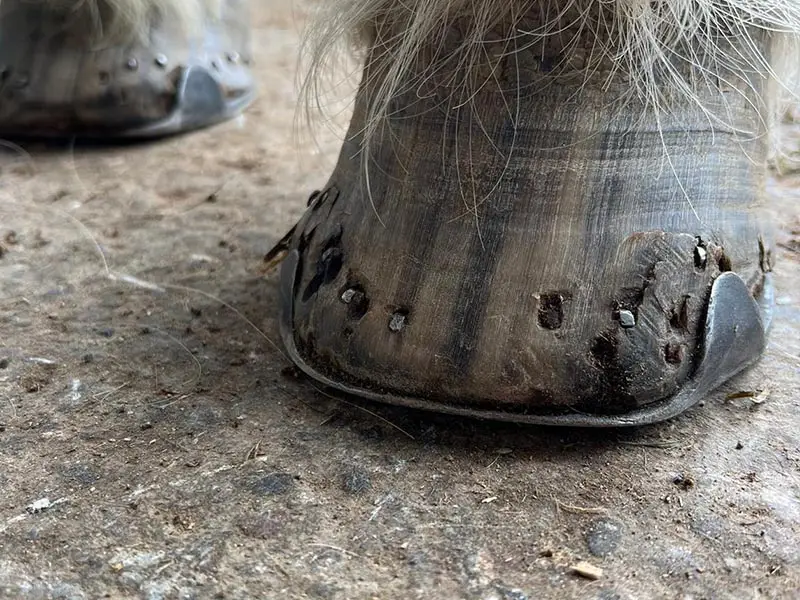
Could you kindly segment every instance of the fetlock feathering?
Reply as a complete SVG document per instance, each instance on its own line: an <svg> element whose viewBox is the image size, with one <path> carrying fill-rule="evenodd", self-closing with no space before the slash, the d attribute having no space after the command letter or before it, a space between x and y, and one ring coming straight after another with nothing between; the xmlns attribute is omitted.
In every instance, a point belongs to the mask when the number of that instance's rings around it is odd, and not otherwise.
<svg viewBox="0 0 800 600"><path fill-rule="evenodd" d="M624 78L629 94L625 97L649 109L668 110L675 100L690 100L701 105L699 86L720 86L720 81L739 85L756 77L768 80L760 109L766 130L787 99L793 98L795 73L800 58L800 0L332 0L322 3L305 39L302 91L306 118L313 118L321 104L331 67L345 53L354 51L358 59L367 62L371 90L364 133L365 144L389 114L391 100L400 94L420 90L433 79L450 95L449 106L467 105L470 97L496 75L497 47L506 58L524 51L542 56L556 48L557 60L548 66L548 75L577 74L600 85ZM708 114L711 121L725 124L725 114ZM381 68L369 69L370 63L381 63Z"/></svg>

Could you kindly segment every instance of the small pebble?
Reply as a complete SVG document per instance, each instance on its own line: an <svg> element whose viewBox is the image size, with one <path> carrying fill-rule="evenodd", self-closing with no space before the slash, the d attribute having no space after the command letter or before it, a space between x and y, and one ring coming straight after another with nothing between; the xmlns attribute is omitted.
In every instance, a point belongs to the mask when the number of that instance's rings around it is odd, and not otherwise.
<svg viewBox="0 0 800 600"><path fill-rule="evenodd" d="M574 574L590 580L600 580L603 576L603 569L585 561L582 561L570 567L570 572Z"/></svg>
<svg viewBox="0 0 800 600"><path fill-rule="evenodd" d="M685 490L693 488L695 484L694 480L691 476L683 474L679 474L673 478L673 484Z"/></svg>

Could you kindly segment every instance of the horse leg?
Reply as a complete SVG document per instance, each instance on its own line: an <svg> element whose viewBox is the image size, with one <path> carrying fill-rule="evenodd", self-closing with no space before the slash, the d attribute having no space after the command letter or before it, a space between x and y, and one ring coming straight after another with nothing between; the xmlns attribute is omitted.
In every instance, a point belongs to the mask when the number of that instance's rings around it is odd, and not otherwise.
<svg viewBox="0 0 800 600"><path fill-rule="evenodd" d="M350 0L331 3L310 36L312 79L342 38L361 46L364 68L349 132L326 190L313 196L306 214L275 252L284 252L282 338L293 361L310 376L334 389L373 399L448 412L538 423L593 426L633 425L664 420L685 410L762 355L769 318L771 257L769 227L762 217L770 118L783 75L778 69L800 30L800 1L766 4L755 0L664 0L658 1L540 0Z"/></svg>

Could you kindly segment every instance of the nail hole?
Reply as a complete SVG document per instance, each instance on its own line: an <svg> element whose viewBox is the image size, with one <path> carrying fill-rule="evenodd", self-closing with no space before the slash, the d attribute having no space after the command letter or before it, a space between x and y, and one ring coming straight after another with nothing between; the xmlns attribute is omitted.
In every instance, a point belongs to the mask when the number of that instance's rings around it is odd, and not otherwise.
<svg viewBox="0 0 800 600"><path fill-rule="evenodd" d="M688 306L688 297L684 297L679 308L673 308L672 314L670 318L670 324L673 328L678 329L687 330L689 325Z"/></svg>
<svg viewBox="0 0 800 600"><path fill-rule="evenodd" d="M666 362L670 364L681 364L683 360L684 353L683 348L679 343L671 342L665 345L664 354Z"/></svg>
<svg viewBox="0 0 800 600"><path fill-rule="evenodd" d="M110 79L110 75L108 72L102 71L98 73L98 77L99 81L102 85L106 85L109 83Z"/></svg>
<svg viewBox="0 0 800 600"><path fill-rule="evenodd" d="M539 326L549 330L559 329L562 325L564 316L563 301L562 295L556 292L549 292L541 295L539 300L538 317Z"/></svg>
<svg viewBox="0 0 800 600"><path fill-rule="evenodd" d="M593 340L590 352L592 357L596 363L602 367L606 367L613 364L617 358L617 340L603 335L599 335Z"/></svg>

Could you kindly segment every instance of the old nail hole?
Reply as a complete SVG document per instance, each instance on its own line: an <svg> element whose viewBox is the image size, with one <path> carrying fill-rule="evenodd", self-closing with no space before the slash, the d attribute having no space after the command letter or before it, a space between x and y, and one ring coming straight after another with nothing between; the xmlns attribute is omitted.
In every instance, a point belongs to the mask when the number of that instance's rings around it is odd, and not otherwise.
<svg viewBox="0 0 800 600"><path fill-rule="evenodd" d="M538 322L541 327L550 330L554 330L560 328L563 322L564 316L563 298L561 294L556 292L548 292L541 295L539 300L538 317Z"/></svg>
<svg viewBox="0 0 800 600"><path fill-rule="evenodd" d="M329 237L327 241L323 244L323 249L316 264L316 269L313 277L304 290L302 297L303 302L308 301L319 289L323 285L328 284L335 280L342 268L344 260L344 255L340 246L342 233L341 227L337 233Z"/></svg>
<svg viewBox="0 0 800 600"><path fill-rule="evenodd" d="M664 354L666 362L670 364L681 364L684 356L683 346L674 342L669 342L664 348Z"/></svg>
<svg viewBox="0 0 800 600"><path fill-rule="evenodd" d="M673 328L678 329L687 330L689 323L689 317L688 313L689 309L688 304L688 296L684 296L679 306L673 307L672 313L670 317L670 324Z"/></svg>
<svg viewBox="0 0 800 600"><path fill-rule="evenodd" d="M408 318L409 310L400 308L396 310L391 314L388 326L389 330L395 333L402 331L408 325Z"/></svg>
<svg viewBox="0 0 800 600"><path fill-rule="evenodd" d="M614 364L617 360L618 348L618 343L616 339L607 334L601 334L594 339L591 346L590 351L592 357L597 364L602 367L607 367Z"/></svg>
<svg viewBox="0 0 800 600"><path fill-rule="evenodd" d="M365 316L369 309L370 302L362 286L357 284L348 284L340 296L340 301L347 305L347 313L349 318L355 320L359 320Z"/></svg>
<svg viewBox="0 0 800 600"><path fill-rule="evenodd" d="M696 237L696 245L694 249L694 264L696 268L701 270L705 270L707 263L708 254L705 243L703 241L700 237Z"/></svg>
<svg viewBox="0 0 800 600"><path fill-rule="evenodd" d="M109 83L110 79L110 75L108 72L104 71L99 71L98 76L99 81L102 85L106 85Z"/></svg>

